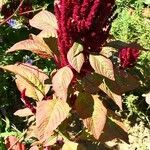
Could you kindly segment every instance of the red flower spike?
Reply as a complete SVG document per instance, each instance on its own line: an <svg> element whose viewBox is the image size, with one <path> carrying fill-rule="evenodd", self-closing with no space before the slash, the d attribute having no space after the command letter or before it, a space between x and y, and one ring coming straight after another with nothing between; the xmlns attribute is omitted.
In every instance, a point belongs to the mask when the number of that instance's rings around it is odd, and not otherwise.
<svg viewBox="0 0 150 150"><path fill-rule="evenodd" d="M58 21L58 45L60 53L61 67L65 66L69 64L67 60L67 54L74 42L80 41L82 44L84 48L84 53L86 56L90 52L100 53L101 48L106 41L108 37L111 25L111 21L112 22L114 18L113 14L115 9L115 1L113 0L59 0L55 5L55 14Z"/></svg>
<svg viewBox="0 0 150 150"><path fill-rule="evenodd" d="M24 103L26 107L30 109L32 112L33 113L35 114L36 113L36 109L34 107L29 101L26 97L26 94L25 96L26 89L24 89L21 93L21 99L23 103Z"/></svg>
<svg viewBox="0 0 150 150"><path fill-rule="evenodd" d="M129 48L124 48L120 50L119 51L119 57L122 70L123 69L129 68L134 66L136 61L137 61L137 60L139 56L139 50L135 48L131 48L127 47Z"/></svg>

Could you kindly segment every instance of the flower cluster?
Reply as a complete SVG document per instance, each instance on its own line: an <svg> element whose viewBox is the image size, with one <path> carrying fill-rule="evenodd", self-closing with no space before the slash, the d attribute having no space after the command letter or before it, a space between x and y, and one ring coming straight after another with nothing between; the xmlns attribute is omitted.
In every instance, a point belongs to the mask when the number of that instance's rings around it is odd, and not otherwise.
<svg viewBox="0 0 150 150"><path fill-rule="evenodd" d="M68 51L73 44L73 43L78 41L79 42L84 46L84 53L85 55L92 52L96 53L100 51L101 48L105 42L108 37L110 28L111 27L111 23L116 16L114 15L113 15L116 8L115 5L115 0L59 0L55 1L55 14L57 18L58 22L58 44L60 52L61 58L62 63L61 66L64 66L68 64L66 56Z"/></svg>
<svg viewBox="0 0 150 150"><path fill-rule="evenodd" d="M124 48L120 50L119 51L119 56L121 67L122 69L129 68L134 66L136 61L137 61L139 54L139 50L135 48L126 47L128 48Z"/></svg>

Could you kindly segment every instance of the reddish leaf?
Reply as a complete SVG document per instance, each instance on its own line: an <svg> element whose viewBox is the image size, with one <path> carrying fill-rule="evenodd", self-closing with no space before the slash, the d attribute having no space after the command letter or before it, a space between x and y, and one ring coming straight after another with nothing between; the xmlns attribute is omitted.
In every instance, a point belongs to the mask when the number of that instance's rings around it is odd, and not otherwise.
<svg viewBox="0 0 150 150"><path fill-rule="evenodd" d="M49 77L39 69L35 66L33 66L29 64L22 63L22 64L9 65L5 66L0 66L0 68L4 69L13 73L16 74L16 82L17 86L21 93L25 88L26 90L26 96L30 97L36 100L42 100L49 90L50 88L50 84L44 84L45 80L49 79Z"/></svg>
<svg viewBox="0 0 150 150"><path fill-rule="evenodd" d="M5 141L6 145L6 148L12 150L26 150L26 148L24 144L19 142L17 138L14 136L11 136L7 137Z"/></svg>
<svg viewBox="0 0 150 150"><path fill-rule="evenodd" d="M94 101L92 95L84 92L85 93L79 93L79 94L76 101L75 102L75 108L77 112L80 117L80 118L84 119L92 117L92 116L94 109Z"/></svg>
<svg viewBox="0 0 150 150"><path fill-rule="evenodd" d="M84 62L84 56L82 52L83 52L83 46L82 45L78 43L74 43L72 47L70 49L67 55L67 57L68 61L73 68L78 72L80 72L82 66Z"/></svg>
<svg viewBox="0 0 150 150"><path fill-rule="evenodd" d="M93 94L97 94L100 90L99 85L103 82L103 78L98 74L94 74L96 73L92 74L89 74L84 77L81 81L81 84L86 92Z"/></svg>
<svg viewBox="0 0 150 150"><path fill-rule="evenodd" d="M58 29L56 17L52 13L45 10L42 11L37 14L29 21L30 25L41 30L43 30L42 33L39 34L45 35L47 34L48 36L57 37L57 27Z"/></svg>
<svg viewBox="0 0 150 150"><path fill-rule="evenodd" d="M53 77L52 82L53 90L55 91L55 95L59 97L61 99L65 101L66 101L67 97L67 93L69 84L70 84L72 79L73 79L73 74L70 68L66 66L67 67L64 67L58 70L57 72Z"/></svg>
<svg viewBox="0 0 150 150"><path fill-rule="evenodd" d="M33 146L28 150L39 150L38 146Z"/></svg>
<svg viewBox="0 0 150 150"><path fill-rule="evenodd" d="M104 129L104 131L99 140L102 142L110 141L116 138L120 139L126 142L127 143L129 143L128 135L127 130L120 118L120 117L117 116L114 112L110 111L109 110L108 116Z"/></svg>
<svg viewBox="0 0 150 150"><path fill-rule="evenodd" d="M43 39L38 37L39 36L32 35L32 38L34 39L29 39L22 41L19 42L15 44L8 50L6 51L8 52L12 52L20 50L28 50L32 52L37 54L38 55L43 58L49 58L53 56L53 52L52 51L44 41Z"/></svg>
<svg viewBox="0 0 150 150"><path fill-rule="evenodd" d="M99 99L98 96L91 96L90 94L84 93L79 93L78 97L75 104L77 112L83 120L84 122L84 124L89 131L90 132L91 132L96 139L99 139L100 136L104 127L106 120L107 110Z"/></svg>
<svg viewBox="0 0 150 150"><path fill-rule="evenodd" d="M107 85L112 92L117 94L120 95L124 93L132 90L139 87L140 85L139 79L135 76L130 74L131 73L126 72L123 70L119 70L115 69L115 78L116 80L114 81L106 79L106 81L105 79Z"/></svg>
<svg viewBox="0 0 150 150"><path fill-rule="evenodd" d="M101 55L90 55L89 60L91 65L95 71L97 73L111 80L115 80L114 76L114 72L113 65L110 59L107 58Z"/></svg>
<svg viewBox="0 0 150 150"><path fill-rule="evenodd" d="M68 104L65 102L61 100L56 100L52 99L54 100L43 101L38 103L37 106L36 123L38 131L38 136L40 141L42 141L46 140L52 135L54 130L61 124L61 122L65 120L69 114L70 109Z"/></svg>
<svg viewBox="0 0 150 150"><path fill-rule="evenodd" d="M100 84L99 87L102 91L108 95L109 97L110 98L118 105L121 110L122 110L122 99L121 95L119 95L113 92L109 89L109 85L108 87L105 82L104 82Z"/></svg>
<svg viewBox="0 0 150 150"><path fill-rule="evenodd" d="M81 82L83 87L85 91L89 93L96 94L100 92L101 89L105 94L107 94L109 98L110 98L118 105L121 110L122 108L122 100L121 95L119 95L110 90L108 85L105 82L106 79L104 79L98 74L97 74L93 73L95 74L90 74L83 78L82 82Z"/></svg>

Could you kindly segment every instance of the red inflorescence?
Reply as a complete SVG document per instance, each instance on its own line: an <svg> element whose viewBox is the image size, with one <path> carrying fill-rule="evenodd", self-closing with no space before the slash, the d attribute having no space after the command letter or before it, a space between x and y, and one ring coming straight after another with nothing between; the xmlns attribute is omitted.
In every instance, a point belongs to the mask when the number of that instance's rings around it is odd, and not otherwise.
<svg viewBox="0 0 150 150"><path fill-rule="evenodd" d="M57 18L58 22L58 44L60 52L61 58L61 66L64 66L68 64L67 59L67 53L70 48L73 44L73 43L78 41L82 43L84 47L84 54L88 54L90 52L95 52L95 53L99 52L104 43L105 43L109 33L112 20L116 17L113 15L115 8L115 0L58 0L56 1L55 2L55 14Z"/></svg>
<svg viewBox="0 0 150 150"><path fill-rule="evenodd" d="M134 66L136 61L137 61L139 54L139 50L135 48L126 47L128 48L123 48L120 50L119 51L119 55L121 67L123 69L129 68Z"/></svg>

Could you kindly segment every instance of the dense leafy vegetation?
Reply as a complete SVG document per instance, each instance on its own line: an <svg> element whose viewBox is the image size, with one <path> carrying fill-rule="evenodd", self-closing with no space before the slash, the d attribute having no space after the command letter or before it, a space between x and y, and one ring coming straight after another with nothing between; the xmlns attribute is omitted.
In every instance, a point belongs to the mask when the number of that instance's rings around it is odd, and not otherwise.
<svg viewBox="0 0 150 150"><path fill-rule="evenodd" d="M29 2L26 0L23 4L25 7L20 8L7 22L5 20L16 10L19 3L18 1L12 2L8 0L2 4L1 11L0 42L0 68L10 72L0 71L0 148L4 149L13 146L17 149L20 145L23 149L49 149L76 149L109 149L108 145L104 142L117 138L131 144L130 148L136 148L144 150L148 150L149 147L144 142L139 145L135 146L135 143L128 140L127 131L122 120L123 119L131 122L127 123L133 125L141 121L144 123L143 127L149 127L150 83L150 51L149 53L150 45L150 16L149 1L135 0L119 0L116 2L117 6L117 10L115 10L111 1L111 12L107 12L106 21L101 15L94 22L84 16L86 11L93 11L91 18L95 15L96 6L96 2L91 3L95 8L95 10L90 7L83 10L81 14L75 12L77 8L72 4L64 1L63 3L71 9L74 8L74 12L69 12L63 6L55 7L55 13L56 17L50 12L54 12L53 2L36 0ZM73 24L66 23L70 18L71 13L74 13ZM87 22L78 19L78 15L88 20ZM99 21L104 23L99 32ZM109 25L113 24L109 33ZM61 12L66 11L67 16ZM7 6L11 12L7 12ZM79 25L80 21L85 23ZM129 133L133 133L130 128ZM103 10L106 7L104 3ZM58 46L56 40L58 37ZM92 23L95 28L92 28Z"/></svg>

